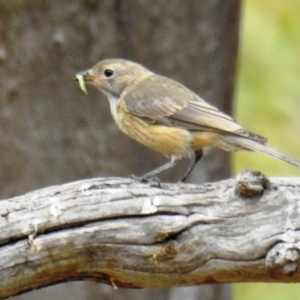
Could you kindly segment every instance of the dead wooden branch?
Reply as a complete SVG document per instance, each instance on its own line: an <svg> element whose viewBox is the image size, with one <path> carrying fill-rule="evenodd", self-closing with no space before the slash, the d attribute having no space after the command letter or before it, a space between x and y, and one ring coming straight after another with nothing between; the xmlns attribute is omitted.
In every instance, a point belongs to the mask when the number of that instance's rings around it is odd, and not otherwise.
<svg viewBox="0 0 300 300"><path fill-rule="evenodd" d="M245 171L237 176L236 180L232 179L220 182L200 185L180 184L163 184L159 187L155 182L144 184L130 179L112 178L101 178L80 181L35 191L22 196L1 201L0 212L0 294L1 299L40 287L70 280L91 280L108 283L116 287L166 287L207 283L261 281L294 282L300 281L300 274L298 266L300 257L300 178L285 178L268 180L259 173Z"/></svg>

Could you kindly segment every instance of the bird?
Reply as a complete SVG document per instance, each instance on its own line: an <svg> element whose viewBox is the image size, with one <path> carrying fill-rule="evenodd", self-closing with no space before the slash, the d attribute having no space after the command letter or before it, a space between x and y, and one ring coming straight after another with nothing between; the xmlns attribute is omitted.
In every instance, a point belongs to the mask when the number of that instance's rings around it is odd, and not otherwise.
<svg viewBox="0 0 300 300"><path fill-rule="evenodd" d="M99 62L90 69L77 73L76 77L82 89L86 92L85 84L90 84L102 92L109 100L111 113L113 118L120 130L133 139L149 148L161 153L169 159L167 163L139 177L134 177L141 181L147 181L164 171L173 167L182 158L195 156L193 162L182 177L181 182L185 181L201 158L206 148L217 148L227 151L247 150L260 152L284 161L300 168L300 162L266 145L267 138L244 129L229 116L208 103L195 93L182 84L167 77L159 75L149 70L140 64L128 60L118 59L106 59Z"/></svg>

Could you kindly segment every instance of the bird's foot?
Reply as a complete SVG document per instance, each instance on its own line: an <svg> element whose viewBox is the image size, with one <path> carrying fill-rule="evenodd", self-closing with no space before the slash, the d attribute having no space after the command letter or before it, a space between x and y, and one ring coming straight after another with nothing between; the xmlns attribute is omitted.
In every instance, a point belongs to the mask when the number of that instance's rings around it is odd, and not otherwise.
<svg viewBox="0 0 300 300"><path fill-rule="evenodd" d="M185 175L184 177L183 177L180 179L179 180L177 183L185 183L185 182L187 178Z"/></svg>
<svg viewBox="0 0 300 300"><path fill-rule="evenodd" d="M139 182L144 183L148 183L152 186L161 187L161 183L158 177L152 177L140 176L140 177L135 175L131 175L131 178Z"/></svg>

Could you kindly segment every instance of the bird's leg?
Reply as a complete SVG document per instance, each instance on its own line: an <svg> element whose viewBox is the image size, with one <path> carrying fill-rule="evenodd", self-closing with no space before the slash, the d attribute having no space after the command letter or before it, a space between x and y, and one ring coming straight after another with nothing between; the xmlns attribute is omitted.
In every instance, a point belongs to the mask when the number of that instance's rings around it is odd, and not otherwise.
<svg viewBox="0 0 300 300"><path fill-rule="evenodd" d="M203 155L203 152L201 148L200 150L196 150L195 153L195 157L194 161L188 169L184 175L181 179L180 181L183 182L185 182L187 178L193 170L197 163L199 162Z"/></svg>
<svg viewBox="0 0 300 300"><path fill-rule="evenodd" d="M173 167L178 162L175 160L171 160L165 164L147 173L140 177L135 176L133 175L132 177L137 180L143 182L147 182L148 179L152 178L160 173L162 173L161 172ZM157 179L155 180L159 182L159 180Z"/></svg>

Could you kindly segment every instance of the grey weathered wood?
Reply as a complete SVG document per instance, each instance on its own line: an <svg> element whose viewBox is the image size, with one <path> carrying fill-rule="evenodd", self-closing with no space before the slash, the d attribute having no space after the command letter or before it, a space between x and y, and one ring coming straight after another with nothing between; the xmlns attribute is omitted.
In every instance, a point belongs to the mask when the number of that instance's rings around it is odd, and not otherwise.
<svg viewBox="0 0 300 300"><path fill-rule="evenodd" d="M80 181L35 191L22 196L1 201L0 212L0 299L32 289L68 280L88 279L108 283L116 287L164 287L221 282L262 281L295 282L300 280L300 273L298 267L300 248L300 178L274 178L270 182L260 174L247 171L230 180L200 185L180 184L162 184L160 188L155 183L149 184L138 183L131 179L111 178L100 178Z"/></svg>

